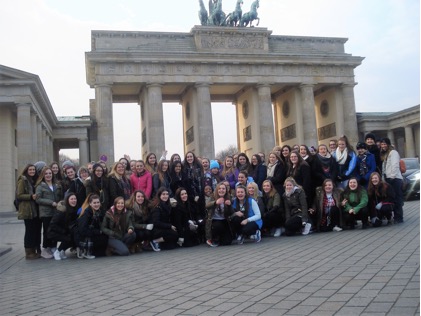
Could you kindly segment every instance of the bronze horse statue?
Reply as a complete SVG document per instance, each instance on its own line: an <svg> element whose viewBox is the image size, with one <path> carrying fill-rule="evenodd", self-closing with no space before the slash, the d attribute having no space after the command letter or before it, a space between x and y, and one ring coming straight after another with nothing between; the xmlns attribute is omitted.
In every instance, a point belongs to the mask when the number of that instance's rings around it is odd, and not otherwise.
<svg viewBox="0 0 421 316"><path fill-rule="evenodd" d="M199 18L201 22L202 27L203 26L208 24L208 13L203 2L203 0L199 0L200 9L199 12Z"/></svg>
<svg viewBox="0 0 421 316"><path fill-rule="evenodd" d="M245 27L250 23L250 27L253 27L252 22L257 19L258 20L257 27L259 24L260 20L258 17L257 8L259 8L259 0L255 0L252 4L251 6L251 10L248 12L242 15L242 17L240 21L240 25L238 26Z"/></svg>
<svg viewBox="0 0 421 316"><path fill-rule="evenodd" d="M226 17L225 13L222 10L222 0L209 0L209 13L208 24L210 25L219 26L223 26L225 25Z"/></svg>
<svg viewBox="0 0 421 316"><path fill-rule="evenodd" d="M240 21L242 17L242 10L241 6L243 5L243 0L237 0L235 10L227 15L226 20L226 25L228 25L232 27L235 26L239 25Z"/></svg>

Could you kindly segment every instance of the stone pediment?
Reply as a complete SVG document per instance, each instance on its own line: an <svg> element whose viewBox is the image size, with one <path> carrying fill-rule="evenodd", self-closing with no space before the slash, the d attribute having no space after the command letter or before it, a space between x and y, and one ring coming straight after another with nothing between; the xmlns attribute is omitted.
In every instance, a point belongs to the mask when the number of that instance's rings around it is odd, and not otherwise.
<svg viewBox="0 0 421 316"><path fill-rule="evenodd" d="M0 65L0 81L6 81L25 80L25 81L32 80L37 80L38 76L33 74L16 69L12 68L2 65Z"/></svg>

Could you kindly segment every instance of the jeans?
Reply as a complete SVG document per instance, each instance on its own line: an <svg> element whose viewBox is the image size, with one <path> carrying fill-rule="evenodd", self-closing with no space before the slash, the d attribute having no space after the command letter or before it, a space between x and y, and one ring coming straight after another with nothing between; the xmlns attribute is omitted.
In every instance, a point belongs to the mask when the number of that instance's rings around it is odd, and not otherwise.
<svg viewBox="0 0 421 316"><path fill-rule="evenodd" d="M123 237L122 240L111 238L108 239L108 246L112 248L113 248L113 253L114 253L121 256L127 256L129 255L129 251L128 246L129 246L134 243L134 242L136 238L136 233L134 232L131 234L126 233Z"/></svg>

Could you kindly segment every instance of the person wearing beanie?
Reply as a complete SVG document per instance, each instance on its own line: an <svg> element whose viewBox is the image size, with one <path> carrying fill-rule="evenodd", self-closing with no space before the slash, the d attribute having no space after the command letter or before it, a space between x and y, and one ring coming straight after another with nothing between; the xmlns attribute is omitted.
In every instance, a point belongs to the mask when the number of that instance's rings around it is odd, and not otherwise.
<svg viewBox="0 0 421 316"><path fill-rule="evenodd" d="M357 164L355 170L354 168L355 175L359 184L367 188L368 183L371 175L376 169L375 157L367 149L367 145L363 142L358 142L356 146L357 152Z"/></svg>
<svg viewBox="0 0 421 316"><path fill-rule="evenodd" d="M36 174L38 177L41 173L42 169L46 166L48 165L43 161L39 161L35 163L34 164L34 165L36 169Z"/></svg>
<svg viewBox="0 0 421 316"><path fill-rule="evenodd" d="M222 179L220 175L220 166L217 160L212 160L210 161L209 170L210 172L205 174L205 186L210 186L212 189L213 192L215 190L216 186Z"/></svg>
<svg viewBox="0 0 421 316"><path fill-rule="evenodd" d="M395 192L395 200L394 219L395 223L403 223L403 189L402 191L403 179L399 166L400 160L400 156L398 152L392 148L391 142L389 138L383 138L381 141L381 149L382 171L382 175L386 182L392 186Z"/></svg>
<svg viewBox="0 0 421 316"><path fill-rule="evenodd" d="M381 165L380 150L376 143L376 139L375 134L371 133L367 133L365 136L365 142L367 146L367 150L372 154L374 155L376 166L376 171L381 174Z"/></svg>

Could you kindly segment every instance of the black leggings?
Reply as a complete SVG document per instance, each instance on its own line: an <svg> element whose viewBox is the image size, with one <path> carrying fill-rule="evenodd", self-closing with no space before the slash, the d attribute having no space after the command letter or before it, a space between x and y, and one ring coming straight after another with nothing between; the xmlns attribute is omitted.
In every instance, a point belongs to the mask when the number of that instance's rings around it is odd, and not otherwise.
<svg viewBox="0 0 421 316"><path fill-rule="evenodd" d="M292 236L296 234L297 232L301 232L302 227L302 217L300 216L295 215L286 220L285 225L285 235L288 236Z"/></svg>
<svg viewBox="0 0 421 316"><path fill-rule="evenodd" d="M40 247L41 241L41 234L42 224L41 220L37 217L36 218L30 219L25 219L24 222L25 226L24 243L24 248L34 248L38 249Z"/></svg>
<svg viewBox="0 0 421 316"><path fill-rule="evenodd" d="M230 245L232 242L232 238L231 229L229 224L227 220L223 219L225 220L212 220L212 226L211 230L212 240L217 242L221 245Z"/></svg>

